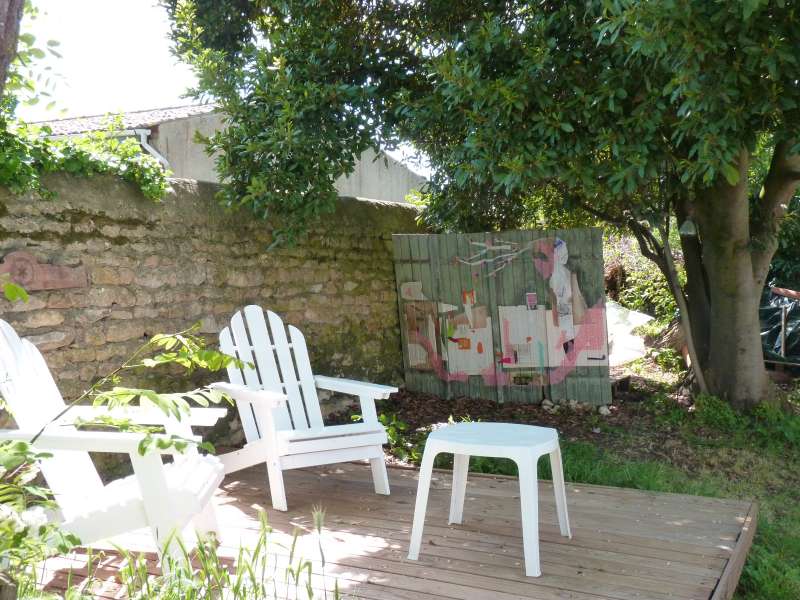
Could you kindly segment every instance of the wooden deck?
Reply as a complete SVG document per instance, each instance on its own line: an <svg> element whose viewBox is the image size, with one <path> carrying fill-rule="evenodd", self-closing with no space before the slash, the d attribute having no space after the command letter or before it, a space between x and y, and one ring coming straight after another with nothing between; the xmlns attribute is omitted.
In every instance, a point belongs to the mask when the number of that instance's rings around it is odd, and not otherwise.
<svg viewBox="0 0 800 600"><path fill-rule="evenodd" d="M756 505L748 502L646 492L608 487L567 484L573 540L559 536L550 482L540 482L541 578L524 577L517 482L514 478L470 475L462 525L448 527L450 473L435 472L419 562L406 560L416 487L417 471L390 468L391 497L374 495L368 465L348 464L285 473L290 512L280 513L269 508L264 471L256 467L227 478L218 497L222 551L234 557L240 543L251 545L258 532L258 511L265 508L274 531L272 541L289 544L295 527L300 529L299 551L305 559L320 558L311 517L313 506L323 506L327 512L322 542L326 561L323 579L321 561L315 561L316 585L330 590L335 579L346 597L370 599L484 599L597 600L728 599L733 593L755 530ZM45 577L53 588L62 587L71 568L73 581L85 571L81 554L48 562ZM101 562L94 576L99 580L94 594L109 597L123 597L113 577L121 559L112 551ZM135 550L152 550L148 536L137 532L115 542ZM276 545L273 550L284 562L287 550Z"/></svg>

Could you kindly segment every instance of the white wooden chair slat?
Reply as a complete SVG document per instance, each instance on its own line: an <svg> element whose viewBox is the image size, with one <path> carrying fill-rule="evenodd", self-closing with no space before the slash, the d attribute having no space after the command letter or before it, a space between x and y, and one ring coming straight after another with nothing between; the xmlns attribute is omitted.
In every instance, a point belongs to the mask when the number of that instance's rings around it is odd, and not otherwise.
<svg viewBox="0 0 800 600"><path fill-rule="evenodd" d="M359 422L339 425L331 425L316 429L299 430L289 431L280 431L279 435L288 441L317 440L334 437L341 438L378 433L386 434L383 426L379 424L378 425Z"/></svg>
<svg viewBox="0 0 800 600"><path fill-rule="evenodd" d="M284 456L294 456L307 453L315 453L355 448L381 448L386 441L386 434L382 432L374 432L360 435L324 437L305 440L301 439L291 441L279 438L278 448Z"/></svg>
<svg viewBox="0 0 800 600"><path fill-rule="evenodd" d="M64 404L40 353L29 341L20 339L10 325L0 319L0 329L5 343L0 343L0 360L7 371L0 385L0 393L8 404L19 428L37 430L60 412ZM104 487L88 452L76 451L54 452L52 458L42 462L41 469L52 491L59 500L64 511L76 510L83 502L70 492L78 486L90 493L97 493Z"/></svg>
<svg viewBox="0 0 800 600"><path fill-rule="evenodd" d="M226 327L220 332L220 347L221 351L227 354L238 358L238 354L230 332L230 328ZM245 385L244 378L241 369L237 366L232 364L227 367L228 378L230 382L239 385Z"/></svg>
<svg viewBox="0 0 800 600"><path fill-rule="evenodd" d="M239 416L245 436L245 439L249 442L257 440L260 436L251 403L245 400L237 400L236 401ZM234 342L229 328L225 327L220 334L220 345L221 351L231 356L237 357L244 361ZM227 367L227 371L230 382L239 385L245 385L245 379L241 368L232 364Z"/></svg>
<svg viewBox="0 0 800 600"><path fill-rule="evenodd" d="M398 388L332 378L314 378L304 336L297 327L289 326L287 339L286 328L281 318L272 311L264 311L260 306L250 305L235 314L231 321L232 338L224 328L220 338L221 350L242 359L253 356L261 379L259 383L230 368L231 383L244 384L256 390L264 388L282 393L291 411L292 420L281 421L279 415L289 413L278 408L269 411L265 403L252 411L262 439L255 441L248 437L244 448L220 457L225 464L228 473L260 463L266 463L273 505L277 510L287 510L282 470L363 459L370 460L376 493L389 494L389 486L382 446L387 440L385 428L379 423L374 406L374 399L387 397ZM339 426L325 426L317 392L318 386L356 395L361 403L364 422ZM248 389L233 388L226 390L238 402L248 397Z"/></svg>
<svg viewBox="0 0 800 600"><path fill-rule="evenodd" d="M309 423L311 429L324 427L318 396L307 350L305 339L301 331L292 325L288 328L298 376L298 382L302 392Z"/></svg>
<svg viewBox="0 0 800 600"><path fill-rule="evenodd" d="M240 358L245 363L242 367L242 372L244 377L244 381L247 386L254 389L262 389L261 382L255 363L255 358L250 348L250 342L246 326L241 313L237 313L231 321L230 329Z"/></svg>
<svg viewBox="0 0 800 600"><path fill-rule="evenodd" d="M149 526L160 549L172 530L179 536L184 526L193 518L205 524L215 524L210 498L224 476L224 466L215 456L201 456L195 452L164 466L160 454L138 455L140 435L127 433L77 431L63 419L57 426L47 427L35 445L37 449L51 452L52 457L41 462L42 471L59 507L64 521L62 527L78 536L86 544L123 532ZM29 440L66 407L40 351L27 340L20 339L10 325L0 319L0 391L21 430L0 430L0 440ZM135 475L104 486L87 451L127 452L134 465ZM167 431L186 431L184 423L166 423Z"/></svg>
<svg viewBox="0 0 800 600"><path fill-rule="evenodd" d="M270 329L275 346L282 380L292 417L293 426L295 430L309 428L309 423L297 379L298 379L291 353L288 347L288 341L284 324L280 317L272 311L267 311ZM250 314L256 313L251 309Z"/></svg>
<svg viewBox="0 0 800 600"><path fill-rule="evenodd" d="M284 394L283 386L277 366L273 350L273 343L268 331L261 308L257 306L250 305L243 310L244 318L251 337L253 357L258 369L263 389L277 393ZM279 429L290 429L292 425L288 407L282 406L273 410L272 414Z"/></svg>

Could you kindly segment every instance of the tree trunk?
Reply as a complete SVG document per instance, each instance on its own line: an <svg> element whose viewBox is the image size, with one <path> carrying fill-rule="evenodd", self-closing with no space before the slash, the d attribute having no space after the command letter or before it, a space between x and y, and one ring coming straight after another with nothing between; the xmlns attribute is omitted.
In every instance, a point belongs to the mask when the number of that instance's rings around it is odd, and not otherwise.
<svg viewBox="0 0 800 600"><path fill-rule="evenodd" d="M16 55L20 24L23 14L24 0L0 0L0 96L2 96L5 88L5 83L8 76L9 67Z"/></svg>
<svg viewBox="0 0 800 600"><path fill-rule="evenodd" d="M736 186L721 180L708 190L707 196L697 200L697 213L702 239L703 262L708 279L711 314L709 332L708 384L711 392L726 399L739 409L751 408L766 398L769 390L760 338L758 311L761 289L754 276L750 234L750 220L747 181L748 155L743 151L740 156L739 164L740 180Z"/></svg>
<svg viewBox="0 0 800 600"><path fill-rule="evenodd" d="M666 227L662 227L660 231L663 242L664 256L666 267L666 276L681 315L681 323L684 329L687 347L691 361L691 366L696 378L696 382L701 393L709 392L702 363L698 355L695 339L696 334L693 328L693 323L687 301L679 282L677 271L674 265L671 248L669 242L669 235Z"/></svg>
<svg viewBox="0 0 800 600"><path fill-rule="evenodd" d="M688 317L692 324L693 338L701 369L705 369L708 365L709 342L711 311L707 277L703 263L701 242L698 235L681 235L680 238L686 276L685 294L687 299ZM688 218L693 218L689 208L689 204L684 196L676 201L675 211L679 228Z"/></svg>

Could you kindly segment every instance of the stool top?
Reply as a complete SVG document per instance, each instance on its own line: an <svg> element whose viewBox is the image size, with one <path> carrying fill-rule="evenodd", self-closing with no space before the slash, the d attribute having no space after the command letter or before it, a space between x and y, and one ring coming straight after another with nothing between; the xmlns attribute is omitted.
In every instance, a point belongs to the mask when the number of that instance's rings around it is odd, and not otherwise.
<svg viewBox="0 0 800 600"><path fill-rule="evenodd" d="M523 447L534 449L540 446L542 451L547 451L559 442L557 429L537 426L508 423L476 422L462 422L435 430L429 435L428 439L444 446L449 444L478 446L501 447Z"/></svg>

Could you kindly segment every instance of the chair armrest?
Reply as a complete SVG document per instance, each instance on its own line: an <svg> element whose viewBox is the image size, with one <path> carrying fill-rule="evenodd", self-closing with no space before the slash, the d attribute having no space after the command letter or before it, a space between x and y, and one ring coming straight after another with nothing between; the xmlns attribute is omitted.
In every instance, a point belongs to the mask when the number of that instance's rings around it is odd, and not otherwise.
<svg viewBox="0 0 800 600"><path fill-rule="evenodd" d="M388 398L390 394L398 391L398 387L375 384L348 379L325 376L315 376L315 382L317 387L321 389L353 395L370 397L374 399L383 399Z"/></svg>
<svg viewBox="0 0 800 600"><path fill-rule="evenodd" d="M145 438L145 434L124 432L107 432L46 429L39 437L33 445L36 449L45 450L74 450L111 453L138 453L139 444ZM0 430L0 441L21 441L28 442L36 435L37 431L15 430ZM177 454L175 448L160 449L155 442L151 451L158 454ZM156 443L159 439L170 440L169 436L159 435L152 435ZM200 436L191 436L193 441L201 441Z"/></svg>
<svg viewBox="0 0 800 600"><path fill-rule="evenodd" d="M287 402L287 395L265 390L253 390L246 386L224 382L215 382L206 387L219 390L227 394L237 401L251 402L257 404L266 405L270 408L275 408L285 406Z"/></svg>
<svg viewBox="0 0 800 600"><path fill-rule="evenodd" d="M116 419L130 419L133 423L142 424L166 425L176 420L174 416L168 415L156 408L135 406L111 409L101 406L89 406L79 405L73 407L55 423L62 424L72 424L77 417L89 420L102 416L109 416ZM188 415L181 415L180 422L198 426L211 426L226 415L228 409L222 408L200 408L192 407Z"/></svg>
<svg viewBox="0 0 800 600"><path fill-rule="evenodd" d="M376 384L348 379L325 376L315 376L315 383L318 388L335 392L358 396L362 414L362 418L365 423L379 423L375 405L375 399L387 399L390 394L398 391L397 387Z"/></svg>

